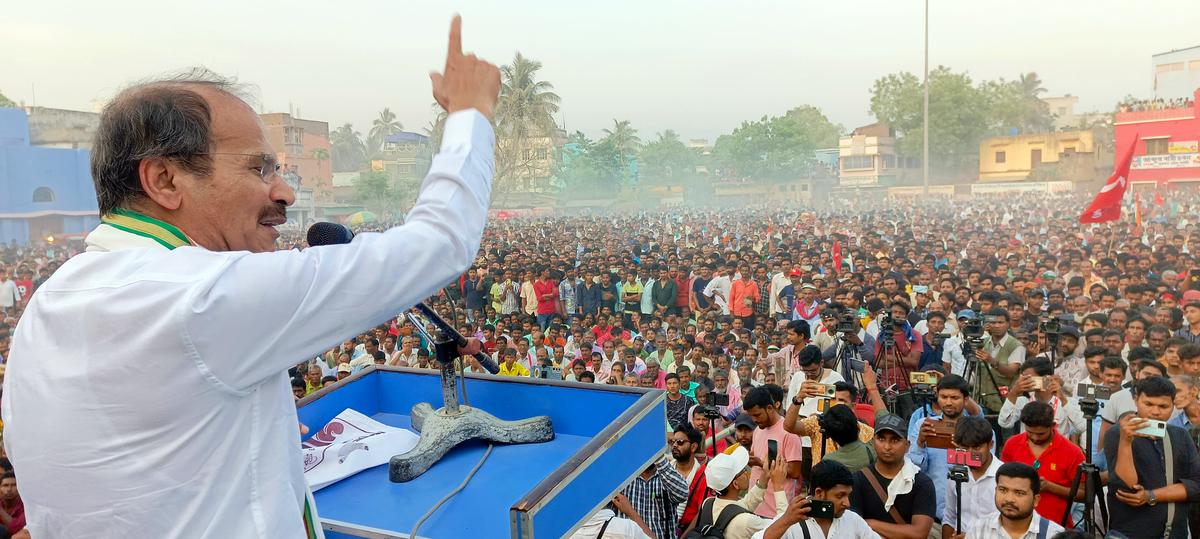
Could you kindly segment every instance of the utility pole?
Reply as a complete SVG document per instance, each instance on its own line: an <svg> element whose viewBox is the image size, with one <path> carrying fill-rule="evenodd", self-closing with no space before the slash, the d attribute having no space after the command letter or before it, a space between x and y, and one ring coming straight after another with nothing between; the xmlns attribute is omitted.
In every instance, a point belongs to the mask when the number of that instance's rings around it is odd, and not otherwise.
<svg viewBox="0 0 1200 539"><path fill-rule="evenodd" d="M929 0L925 0L924 7L924 91L923 118L923 157L922 161L923 171L923 191L924 195L929 195L929 171L930 167L929 162L929 59L928 47L929 25Z"/></svg>

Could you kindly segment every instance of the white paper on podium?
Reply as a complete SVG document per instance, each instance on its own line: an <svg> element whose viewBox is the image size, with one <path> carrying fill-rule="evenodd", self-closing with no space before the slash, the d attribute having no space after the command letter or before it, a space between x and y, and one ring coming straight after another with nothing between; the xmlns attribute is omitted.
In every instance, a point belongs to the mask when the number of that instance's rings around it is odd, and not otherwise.
<svg viewBox="0 0 1200 539"><path fill-rule="evenodd" d="M411 431L385 425L349 408L339 414L302 444L305 478L311 490L315 491L361 471L388 462L392 456L407 452L417 445L420 436Z"/></svg>

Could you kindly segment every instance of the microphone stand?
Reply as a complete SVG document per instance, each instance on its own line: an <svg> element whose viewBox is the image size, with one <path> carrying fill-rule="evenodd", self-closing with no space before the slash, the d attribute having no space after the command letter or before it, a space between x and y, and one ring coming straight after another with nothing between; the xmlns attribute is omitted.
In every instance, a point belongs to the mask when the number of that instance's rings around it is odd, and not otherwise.
<svg viewBox="0 0 1200 539"><path fill-rule="evenodd" d="M426 306L419 304L417 309L428 317L437 329L435 336L429 334L420 319L409 312L409 319L425 338L434 344L436 360L439 366L444 406L436 410L427 402L418 403L411 409L411 425L420 435L417 445L408 452L393 456L389 462L389 479L393 482L408 482L424 473L454 447L467 440L477 439L492 443L541 443L554 439L554 433L549 416L540 416L512 421L502 420L478 408L460 404L458 397L458 377L455 366L459 343L467 340ZM481 361L482 365L491 370L491 366Z"/></svg>

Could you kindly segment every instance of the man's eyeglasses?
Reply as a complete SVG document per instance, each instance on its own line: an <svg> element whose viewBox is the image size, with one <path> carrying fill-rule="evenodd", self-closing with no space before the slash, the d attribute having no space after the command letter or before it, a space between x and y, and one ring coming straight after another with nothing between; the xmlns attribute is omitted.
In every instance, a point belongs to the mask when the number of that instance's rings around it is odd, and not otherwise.
<svg viewBox="0 0 1200 539"><path fill-rule="evenodd" d="M674 446L681 446L686 445L691 442L687 441L689 440L683 440L673 439L669 441L669 443Z"/></svg>
<svg viewBox="0 0 1200 539"><path fill-rule="evenodd" d="M259 158L260 164L252 167L259 175L262 182L266 184L270 184L274 177L280 173L282 166L274 157L268 154L250 154L238 153L213 152L199 155L220 155L250 157Z"/></svg>

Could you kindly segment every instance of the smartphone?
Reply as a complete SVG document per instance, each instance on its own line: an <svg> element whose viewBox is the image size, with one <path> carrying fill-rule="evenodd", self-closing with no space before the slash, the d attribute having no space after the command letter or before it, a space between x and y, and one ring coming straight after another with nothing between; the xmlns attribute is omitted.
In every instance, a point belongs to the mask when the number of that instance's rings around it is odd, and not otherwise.
<svg viewBox="0 0 1200 539"><path fill-rule="evenodd" d="M1162 438L1166 435L1166 422L1157 420L1146 420L1143 422L1144 426L1136 431L1139 434Z"/></svg>
<svg viewBox="0 0 1200 539"><path fill-rule="evenodd" d="M860 359L850 359L850 367L853 372L863 373L865 368L865 362Z"/></svg>
<svg viewBox="0 0 1200 539"><path fill-rule="evenodd" d="M821 384L823 388L823 397L827 399L833 399L836 394L836 387L832 384Z"/></svg>
<svg viewBox="0 0 1200 539"><path fill-rule="evenodd" d="M768 463L773 463L776 461L778 454L778 442L775 440L768 440Z"/></svg>
<svg viewBox="0 0 1200 539"><path fill-rule="evenodd" d="M982 466L982 458L980 454L959 448L947 450L947 463L950 465L957 465L977 468Z"/></svg>
<svg viewBox="0 0 1200 539"><path fill-rule="evenodd" d="M810 499L810 511L808 514L808 518L832 519L836 518L834 507L834 503L830 501Z"/></svg>
<svg viewBox="0 0 1200 539"><path fill-rule="evenodd" d="M1033 390L1044 390L1045 381L1043 376L1032 377L1033 385Z"/></svg>
<svg viewBox="0 0 1200 539"><path fill-rule="evenodd" d="M928 286L924 285L914 285L913 288L913 292L915 293L919 293L923 294L928 292L929 291Z"/></svg>
<svg viewBox="0 0 1200 539"><path fill-rule="evenodd" d="M927 373L921 372L911 372L909 375L909 383L913 385L930 385L933 377Z"/></svg>

